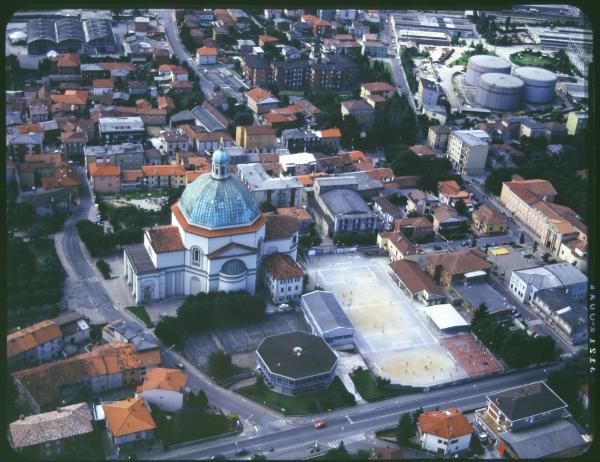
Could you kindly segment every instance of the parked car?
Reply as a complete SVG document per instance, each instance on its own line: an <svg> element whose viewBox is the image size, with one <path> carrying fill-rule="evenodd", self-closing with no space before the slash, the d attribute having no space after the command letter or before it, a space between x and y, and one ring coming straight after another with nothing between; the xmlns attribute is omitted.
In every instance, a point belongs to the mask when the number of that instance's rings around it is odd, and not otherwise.
<svg viewBox="0 0 600 462"><path fill-rule="evenodd" d="M176 365L178 369L183 370L185 369L185 365L183 363L179 362Z"/></svg>
<svg viewBox="0 0 600 462"><path fill-rule="evenodd" d="M483 443L487 443L488 439L488 437L487 433L483 432L482 432L477 435L480 442Z"/></svg>
<svg viewBox="0 0 600 462"><path fill-rule="evenodd" d="M320 420L314 424L314 428L317 429L325 428L326 426L326 422L324 420Z"/></svg>
<svg viewBox="0 0 600 462"><path fill-rule="evenodd" d="M441 250L443 249L442 246L438 245L434 245L434 250Z"/></svg>

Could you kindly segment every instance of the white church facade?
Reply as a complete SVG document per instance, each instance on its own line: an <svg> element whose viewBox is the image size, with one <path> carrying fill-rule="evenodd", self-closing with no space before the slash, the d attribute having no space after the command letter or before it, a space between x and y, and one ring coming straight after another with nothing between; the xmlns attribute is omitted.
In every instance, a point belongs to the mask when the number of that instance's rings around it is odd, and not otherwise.
<svg viewBox="0 0 600 462"><path fill-rule="evenodd" d="M267 255L276 252L288 255L296 261L299 223L291 217L261 214L253 195L236 175L229 174L229 157L223 150L216 150L212 158L212 172L201 176L187 186L178 202L171 207L171 225L160 226L144 229L144 243L127 246L124 251L124 276L137 304L170 297L193 295L203 292L247 290L250 294L255 294L262 258Z"/></svg>

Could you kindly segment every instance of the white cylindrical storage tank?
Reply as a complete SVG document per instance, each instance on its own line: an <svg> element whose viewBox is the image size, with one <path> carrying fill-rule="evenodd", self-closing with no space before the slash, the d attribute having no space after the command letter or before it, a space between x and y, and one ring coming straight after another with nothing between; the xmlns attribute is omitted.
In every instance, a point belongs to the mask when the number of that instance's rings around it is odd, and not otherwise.
<svg viewBox="0 0 600 462"><path fill-rule="evenodd" d="M507 111L518 109L521 103L524 84L522 80L514 76L501 73L487 73L481 75L478 82L478 86L476 94L476 99L479 104L492 110Z"/></svg>
<svg viewBox="0 0 600 462"><path fill-rule="evenodd" d="M521 67L514 70L513 75L521 79L524 83L523 99L527 102L532 103L547 103L553 100L555 95L555 87L557 79L556 75L552 71L537 67Z"/></svg>
<svg viewBox="0 0 600 462"><path fill-rule="evenodd" d="M511 68L511 64L503 58L487 55L476 55L469 58L466 75L465 76L465 82L470 85L475 86L477 85L480 75L487 73L495 73L510 74Z"/></svg>

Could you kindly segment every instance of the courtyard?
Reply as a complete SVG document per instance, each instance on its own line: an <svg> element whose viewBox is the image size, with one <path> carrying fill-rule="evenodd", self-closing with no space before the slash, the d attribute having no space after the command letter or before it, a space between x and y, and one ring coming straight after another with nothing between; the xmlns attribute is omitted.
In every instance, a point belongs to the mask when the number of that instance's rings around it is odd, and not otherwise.
<svg viewBox="0 0 600 462"><path fill-rule="evenodd" d="M355 345L372 372L390 379L392 383L415 386L429 386L467 377L466 372L441 343L440 334L429 323L421 306L409 300L406 296L394 283L388 273L388 261L386 257L367 257L360 254L312 256L308 258L307 269L309 276L309 289L317 287L333 292L355 328Z"/></svg>

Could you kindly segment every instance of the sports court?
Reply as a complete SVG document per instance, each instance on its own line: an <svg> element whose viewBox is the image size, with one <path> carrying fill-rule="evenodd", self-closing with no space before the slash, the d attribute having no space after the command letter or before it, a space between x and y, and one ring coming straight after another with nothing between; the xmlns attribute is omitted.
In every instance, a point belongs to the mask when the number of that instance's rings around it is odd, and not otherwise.
<svg viewBox="0 0 600 462"><path fill-rule="evenodd" d="M503 368L497 360L490 354L488 354L484 347L477 343L474 337L470 334L464 334L442 339L442 344L447 348L469 376L475 376L503 370Z"/></svg>
<svg viewBox="0 0 600 462"><path fill-rule="evenodd" d="M384 257L369 257L356 253L347 255L322 255L309 257L307 265L311 288L317 286L334 293L355 328L355 341L357 348L372 371L397 383L418 386L426 386L466 377L466 373L440 343L439 334L428 326L425 313L415 308L412 303L392 280L388 273L388 260Z"/></svg>

